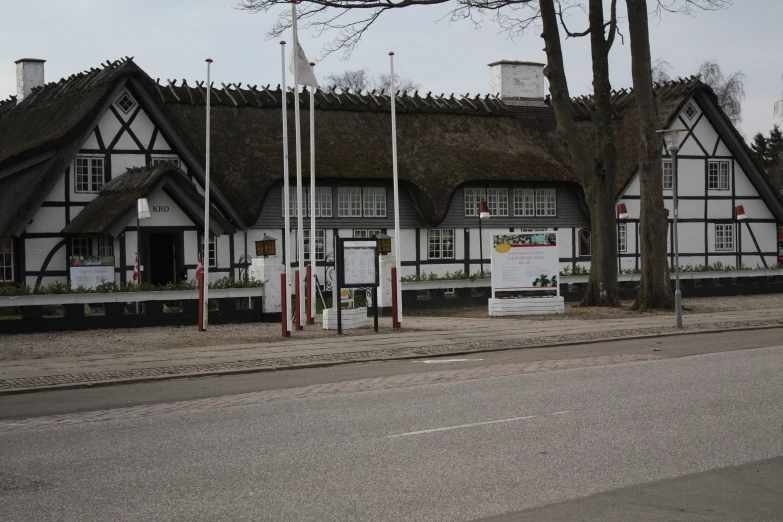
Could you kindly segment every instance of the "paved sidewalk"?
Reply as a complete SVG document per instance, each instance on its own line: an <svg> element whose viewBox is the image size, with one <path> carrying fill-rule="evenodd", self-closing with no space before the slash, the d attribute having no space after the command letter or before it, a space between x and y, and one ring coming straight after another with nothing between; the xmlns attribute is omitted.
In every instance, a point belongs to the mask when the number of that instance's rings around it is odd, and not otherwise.
<svg viewBox="0 0 783 522"><path fill-rule="evenodd" d="M406 318L404 325L417 329L390 334L375 334L347 337L334 337L266 343L172 349L122 354L102 354L0 362L0 395L25 392L209 375L217 375L393 359L437 356L495 350L585 343L603 339L610 340L740 329L783 327L783 310L767 309L686 315L684 330L675 329L673 316L648 316L590 321L576 320L534 322L509 319L430 318L416 317Z"/></svg>

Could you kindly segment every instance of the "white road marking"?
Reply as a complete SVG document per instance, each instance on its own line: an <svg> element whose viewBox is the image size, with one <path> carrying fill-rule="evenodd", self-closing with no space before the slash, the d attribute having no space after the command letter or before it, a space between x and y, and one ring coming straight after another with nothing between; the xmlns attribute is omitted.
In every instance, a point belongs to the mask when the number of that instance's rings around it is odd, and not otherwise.
<svg viewBox="0 0 783 522"><path fill-rule="evenodd" d="M485 359L475 358L473 359L459 359L437 360L428 360L418 361L426 364L441 363L465 362L472 361L482 361Z"/></svg>
<svg viewBox="0 0 783 522"><path fill-rule="evenodd" d="M568 411L562 411L553 413L541 415L534 415L505 419L460 425L422 430L404 433L401 434L387 435L386 438L395 438L443 431L487 425L511 422L535 418L540 416L557 415L568 413Z"/></svg>

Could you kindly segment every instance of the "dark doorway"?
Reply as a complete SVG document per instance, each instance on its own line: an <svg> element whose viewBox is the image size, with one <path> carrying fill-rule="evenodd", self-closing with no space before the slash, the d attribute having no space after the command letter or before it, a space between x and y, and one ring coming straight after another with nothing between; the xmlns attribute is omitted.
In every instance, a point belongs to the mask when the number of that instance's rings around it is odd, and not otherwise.
<svg viewBox="0 0 783 522"><path fill-rule="evenodd" d="M176 234L150 234L149 239L149 282L158 285L164 285L177 282L177 238Z"/></svg>

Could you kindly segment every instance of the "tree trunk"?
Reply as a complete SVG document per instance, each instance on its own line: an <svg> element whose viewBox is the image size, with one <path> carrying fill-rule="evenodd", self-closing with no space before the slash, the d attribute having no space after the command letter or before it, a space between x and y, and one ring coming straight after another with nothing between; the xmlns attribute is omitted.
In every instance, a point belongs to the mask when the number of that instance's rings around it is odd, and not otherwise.
<svg viewBox="0 0 783 522"><path fill-rule="evenodd" d="M593 81L596 110L592 118L596 133L597 154L586 145L583 135L573 119L567 81L564 70L557 16L553 0L541 0L540 4L547 63L544 73L548 80L558 130L568 145L570 156L581 177L591 218L591 269L586 292L580 306L618 306L616 257L617 241L616 219L614 208L616 184L616 151L611 120L610 89L608 61L609 42L605 39L602 8L602 0L591 0L590 10L591 39L593 55Z"/></svg>
<svg viewBox="0 0 783 522"><path fill-rule="evenodd" d="M641 192L640 229L639 233L641 277L639 290L632 309L642 311L654 309L672 309L674 305L667 259L668 222L664 205L661 167L661 156L662 144L656 132L660 123L652 82L647 5L646 0L626 0L627 5L632 62L632 74L640 126L639 173Z"/></svg>

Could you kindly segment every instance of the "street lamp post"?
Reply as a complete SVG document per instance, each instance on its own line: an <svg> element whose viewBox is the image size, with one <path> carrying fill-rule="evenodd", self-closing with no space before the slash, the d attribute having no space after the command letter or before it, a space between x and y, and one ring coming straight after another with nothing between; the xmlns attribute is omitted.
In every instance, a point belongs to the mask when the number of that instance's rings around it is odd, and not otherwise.
<svg viewBox="0 0 783 522"><path fill-rule="evenodd" d="M481 277L485 276L484 275L483 264L483 244L482 221L490 219L490 214L488 210L486 201L479 201L479 234L480 256Z"/></svg>
<svg viewBox="0 0 783 522"><path fill-rule="evenodd" d="M687 129L676 129L660 130L656 132L663 134L666 148L672 156L672 177L673 199L674 255L675 253L675 294L676 324L677 328L683 328L682 313L682 299L680 283L680 270L678 240L678 161L677 156L680 146L680 132L687 132Z"/></svg>
<svg viewBox="0 0 783 522"><path fill-rule="evenodd" d="M141 241L140 240L141 233L140 226L140 221L150 219L151 216L147 199L145 198L139 198L137 201L137 255L139 263L139 276L138 280L140 285L142 281L142 262L140 246Z"/></svg>

